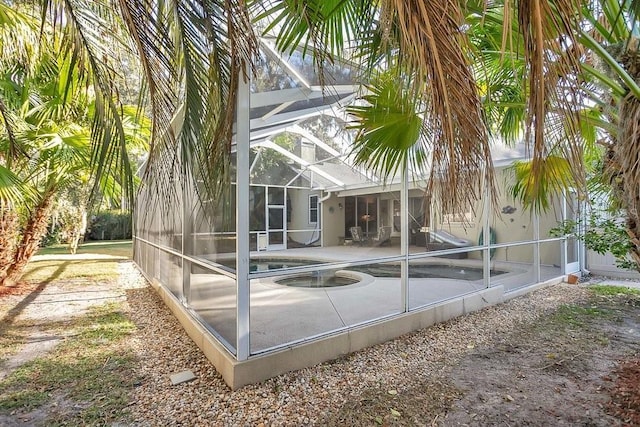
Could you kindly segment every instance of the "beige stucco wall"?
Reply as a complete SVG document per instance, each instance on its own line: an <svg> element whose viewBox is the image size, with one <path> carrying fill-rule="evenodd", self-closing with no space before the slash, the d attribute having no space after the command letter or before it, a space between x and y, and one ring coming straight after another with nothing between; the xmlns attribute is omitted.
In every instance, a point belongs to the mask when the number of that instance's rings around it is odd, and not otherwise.
<svg viewBox="0 0 640 427"><path fill-rule="evenodd" d="M506 169L500 169L495 172L499 195L496 206L491 215L491 226L495 231L497 244L512 243L532 240L534 236L533 216L507 194L513 179L512 173ZM436 206L432 208L432 228L445 230L458 237L466 239L477 245L484 221L483 216L483 203L478 201L473 211L474 215L468 223L447 221ZM338 209L338 203L344 204L344 199L333 196L323 204L323 244L327 246L338 245L340 241L339 237L344 237L344 210ZM522 262L533 262L533 243L505 248L497 248L492 259L499 261ZM549 230L557 225L562 211L562 202L555 200L549 212L540 215L540 239L550 238ZM560 242L542 244L540 254L542 264L551 265L559 265L561 261L560 253L561 247ZM377 193L381 206L387 203L387 216L383 220L385 225L393 225L393 200L399 198L399 192ZM414 189L409 192L409 198L423 198L423 191ZM481 257L481 251L469 252L469 257L477 259ZM508 214L509 207L516 209ZM392 235L399 236L394 228ZM502 213L503 208L507 208L506 213ZM333 212L328 211L333 206Z"/></svg>
<svg viewBox="0 0 640 427"><path fill-rule="evenodd" d="M335 246L340 244L340 237L344 238L345 217L344 208L344 199L332 195L329 199L321 203L322 217L321 216L323 233L322 238L323 246ZM341 204L343 208L339 208Z"/></svg>
<svg viewBox="0 0 640 427"><path fill-rule="evenodd" d="M491 213L491 226L495 231L497 244L532 240L534 235L534 227L532 215L523 209L522 205L511 198L508 194L508 189L512 182L511 172L505 169L501 169L495 172L499 195L496 209L498 213ZM445 230L459 237L469 240L474 244L478 243L484 220L482 216L483 211L482 202L478 202L475 207L475 217L470 224L454 223L443 221L441 215L437 215L436 227ZM533 261L533 244L496 249L493 259L498 261L529 262ZM561 215L561 205L560 201L555 201L550 211L540 216L540 238L550 238L549 230L556 226ZM555 265L560 265L560 243L545 244L540 256L542 264ZM469 254L469 258L480 258L480 252L476 251ZM516 208L512 213L501 213L503 209L509 207Z"/></svg>

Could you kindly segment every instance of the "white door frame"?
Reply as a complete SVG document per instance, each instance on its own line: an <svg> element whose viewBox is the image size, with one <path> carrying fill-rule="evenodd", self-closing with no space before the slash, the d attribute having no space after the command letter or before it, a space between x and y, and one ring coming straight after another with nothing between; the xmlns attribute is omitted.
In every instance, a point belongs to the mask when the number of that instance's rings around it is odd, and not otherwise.
<svg viewBox="0 0 640 427"><path fill-rule="evenodd" d="M269 204L269 196L268 192L271 190L271 187L267 187L266 201L267 199L266 208L266 221L267 251L276 250L282 250L286 249L287 237L287 193L286 188L281 189L284 191L284 204ZM282 228L273 228L270 222L270 212L273 208L281 211L282 223ZM272 233L282 233L282 242L275 244L271 243L271 239Z"/></svg>
<svg viewBox="0 0 640 427"><path fill-rule="evenodd" d="M563 242L562 247L562 262L565 274L580 272L583 264L584 245L582 241L576 237L571 236L566 238ZM578 227L574 234L578 235L582 232L583 222L583 211L581 202L578 200L576 191L570 190L563 198L562 214L564 220L573 220L578 222Z"/></svg>

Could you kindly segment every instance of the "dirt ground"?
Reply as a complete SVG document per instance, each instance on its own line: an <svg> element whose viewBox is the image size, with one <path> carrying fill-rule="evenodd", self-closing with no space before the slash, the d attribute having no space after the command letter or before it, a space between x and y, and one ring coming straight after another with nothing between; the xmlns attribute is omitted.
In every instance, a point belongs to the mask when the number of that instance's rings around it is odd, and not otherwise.
<svg viewBox="0 0 640 427"><path fill-rule="evenodd" d="M471 350L455 363L443 362L440 372L427 379L419 386L403 392L401 396L373 390L348 403L327 424L371 425L371 420L361 414L381 413L385 407L394 407L403 417L388 416L374 420L378 425L426 425L423 420L430 419L432 425L463 426L640 426L640 295L596 295L580 304L562 307L556 312L532 324L524 325L488 344Z"/></svg>
<svg viewBox="0 0 640 427"><path fill-rule="evenodd" d="M507 334L499 334L491 342L471 347L456 360L444 360L427 375L412 379L410 389L392 393L388 388L373 388L348 399L344 405L334 408L318 425L460 425L483 426L490 425L521 426L525 425L640 426L640 293L591 292L589 297L573 305L562 306L556 311L531 323L520 325ZM3 335L13 333L12 326L17 319L35 322L57 316L68 317L86 311L88 306L123 298L123 290L56 282L48 285L46 289L35 287L25 288L24 295L6 295L0 298L0 316L4 324L0 330ZM64 339L63 335L45 340L38 339L38 329L23 330L22 342L30 344L7 353L0 363L0 396L2 380L22 363L49 351L57 339ZM34 418L46 426L46 414L29 418L29 411L15 411L0 415L0 424L15 425L32 425ZM388 416L372 418L371 414L386 412ZM401 417L389 412L391 406Z"/></svg>
<svg viewBox="0 0 640 427"><path fill-rule="evenodd" d="M450 370L450 381L457 388L464 391L463 397L454 403L446 421L453 424L505 425L598 425L607 426L625 423L633 416L636 422L640 422L635 413L615 412L611 396L612 391L619 395L616 380L621 377L616 371L621 362L637 359L640 348L640 320L637 300L616 297L596 299L579 308L562 310L553 316L517 331L495 343L491 348L485 348L468 354L461 363ZM640 392L640 377L635 377L636 395ZM615 414L629 419L612 418Z"/></svg>

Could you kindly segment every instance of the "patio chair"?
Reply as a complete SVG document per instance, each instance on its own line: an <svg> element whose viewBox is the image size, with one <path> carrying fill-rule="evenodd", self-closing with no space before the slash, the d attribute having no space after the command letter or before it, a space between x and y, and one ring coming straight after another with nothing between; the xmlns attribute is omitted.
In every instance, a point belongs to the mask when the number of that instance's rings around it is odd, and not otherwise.
<svg viewBox="0 0 640 427"><path fill-rule="evenodd" d="M391 240L391 227L387 226L383 226L379 227L377 236L372 239L374 245L379 246L390 244Z"/></svg>
<svg viewBox="0 0 640 427"><path fill-rule="evenodd" d="M366 243L366 239L360 226L354 226L349 229L352 238L352 242L355 243L359 244L361 246Z"/></svg>

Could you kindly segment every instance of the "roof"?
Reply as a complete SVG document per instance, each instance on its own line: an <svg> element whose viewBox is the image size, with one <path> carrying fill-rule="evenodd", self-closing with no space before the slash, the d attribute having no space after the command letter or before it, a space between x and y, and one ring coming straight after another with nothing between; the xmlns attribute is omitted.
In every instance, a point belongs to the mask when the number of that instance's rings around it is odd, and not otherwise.
<svg viewBox="0 0 640 427"><path fill-rule="evenodd" d="M301 50L295 50L289 54L278 52L273 39L263 37L260 41L260 62L257 67L257 72L250 85L250 104L251 184L309 188L330 191L370 188L383 185L382 180L364 169L354 167L350 153L354 136L348 129L345 107L355 100L359 86L355 80L355 67L344 60L338 60L333 64L326 64L327 84L322 88L311 55L304 56ZM494 142L491 149L495 167L502 167L527 157L523 143L509 148L500 142ZM396 180L391 180L387 185L394 186Z"/></svg>

